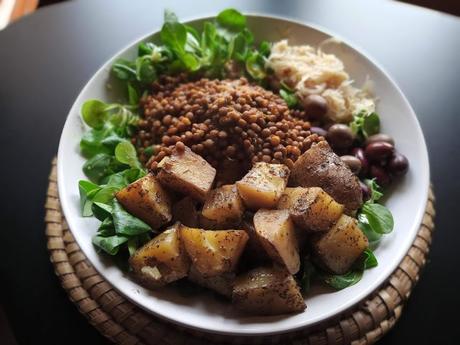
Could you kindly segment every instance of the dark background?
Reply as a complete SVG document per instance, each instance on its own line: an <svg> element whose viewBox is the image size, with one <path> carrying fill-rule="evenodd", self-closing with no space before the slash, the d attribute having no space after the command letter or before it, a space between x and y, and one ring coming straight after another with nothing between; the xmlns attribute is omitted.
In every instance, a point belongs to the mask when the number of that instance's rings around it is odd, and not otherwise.
<svg viewBox="0 0 460 345"><path fill-rule="evenodd" d="M427 266L395 328L382 340L381 344L457 344L457 327L460 304L459 252L460 234L456 220L460 210L456 199L460 193L459 168L460 99L459 95L460 19L393 1L350 0L286 1L271 0L203 1L164 1L80 0L47 7L15 23L0 33L0 145L2 193L0 200L0 300L19 344L103 344L107 343L78 312L61 288L49 262L44 233L44 205L50 162L57 149L60 134L67 113L81 88L102 63L129 42L160 26L164 6L173 9L183 18L212 13L229 6L245 10L276 14L322 25L362 47L394 77L414 108L425 134L430 155L431 171L437 197L437 230ZM0 343L7 341L0 333Z"/></svg>
<svg viewBox="0 0 460 345"><path fill-rule="evenodd" d="M432 9L456 15L460 15L460 1L456 0L401 0L404 2L426 7ZM52 4L58 3L67 0L40 0L39 6L46 6Z"/></svg>

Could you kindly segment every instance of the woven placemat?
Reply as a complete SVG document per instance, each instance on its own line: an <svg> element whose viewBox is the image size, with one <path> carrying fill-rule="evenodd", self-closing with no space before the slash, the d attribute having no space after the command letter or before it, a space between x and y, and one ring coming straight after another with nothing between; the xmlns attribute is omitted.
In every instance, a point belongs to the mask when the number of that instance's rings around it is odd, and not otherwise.
<svg viewBox="0 0 460 345"><path fill-rule="evenodd" d="M145 344L163 345L248 344L316 345L363 344L373 344L392 328L401 315L403 306L419 278L419 274L425 263L432 239L434 210L434 196L431 190L427 202L426 210L420 229L414 242L399 266L384 284L367 299L352 309L334 319L310 328L289 333L266 337L228 337L189 330L170 324L147 313L124 298L96 272L75 241L61 212L56 179L56 159L52 164L46 203L46 227L47 245L55 271L70 299L97 330L115 343L124 345Z"/></svg>

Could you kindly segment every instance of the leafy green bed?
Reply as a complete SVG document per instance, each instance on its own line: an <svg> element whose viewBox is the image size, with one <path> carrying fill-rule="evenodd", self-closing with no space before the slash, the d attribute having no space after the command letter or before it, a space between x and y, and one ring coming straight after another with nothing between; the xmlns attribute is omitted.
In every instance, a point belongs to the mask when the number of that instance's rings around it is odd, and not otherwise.
<svg viewBox="0 0 460 345"><path fill-rule="evenodd" d="M163 74L170 75L185 72L192 76L200 76L212 78L224 78L228 76L230 67L240 75L264 85L269 72L265 67L265 61L270 52L270 43L263 41L256 48L253 35L246 26L246 18L235 9L227 9L218 14L214 21L205 22L201 33L190 26L180 23L172 12L165 12L165 22L161 30L159 45L151 42L141 43L138 47L138 56L134 61L118 60L112 67L112 73L122 84L126 91L127 104L108 104L98 100L87 100L81 110L83 120L90 128L83 136L80 143L81 153L87 160L82 169L89 180L79 181L81 208L83 217L96 217L101 222L92 242L98 250L115 258L126 267L128 257L138 248L151 239L155 232L145 222L127 213L114 197L115 193L146 174L146 170L139 162L135 148L131 141L139 119L139 101L142 95L148 92L149 86ZM360 227L374 247L383 235L393 230L393 220L391 214L384 206L377 203L382 194L374 180L367 180L372 196L357 213ZM337 289L341 289L354 284L360 280L365 269L377 266L377 260L369 248L356 263L351 271L344 275L328 275L305 257L302 271L299 276L305 292L313 279L319 280ZM379 130L378 114L356 114L351 127L355 133L363 139ZM284 86L280 93L290 107L296 106L298 102L292 90ZM152 148L147 148L144 153L153 152Z"/></svg>

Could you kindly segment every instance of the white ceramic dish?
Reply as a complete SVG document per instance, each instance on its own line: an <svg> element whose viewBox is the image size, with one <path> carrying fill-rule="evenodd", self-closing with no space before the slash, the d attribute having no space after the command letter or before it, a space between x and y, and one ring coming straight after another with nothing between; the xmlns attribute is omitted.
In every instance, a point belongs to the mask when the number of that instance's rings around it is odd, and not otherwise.
<svg viewBox="0 0 460 345"><path fill-rule="evenodd" d="M374 92L379 98L378 110L382 120L382 131L395 138L397 149L407 156L411 165L410 171L391 193L386 203L392 212L395 220L395 229L393 233L385 237L375 252L379 262L378 267L366 271L361 282L351 287L337 292L315 288L307 298L307 309L301 314L271 317L256 317L238 316L233 310L231 305L208 294L190 296L168 287L153 291L146 290L127 277L108 260L97 254L90 240L97 228L98 220L81 217L79 206L78 181L85 178L82 172L83 158L79 153L79 141L84 130L79 111L83 102L91 97L112 102L119 98L117 90L108 87L110 66L117 57L131 58L135 56L137 44L152 37L148 35L125 48L100 68L82 90L69 113L60 141L58 157L58 181L60 198L63 210L73 235L83 251L100 274L122 294L145 310L170 321L205 331L224 334L253 335L274 334L312 325L340 313L363 299L383 283L403 258L415 236L423 214L429 186L429 167L426 147L422 132L412 108L393 80L371 59L342 39L342 45L330 46L326 51L334 53L344 62L346 69L359 85L369 76L374 83ZM333 35L308 25L280 18L257 16L248 16L248 24L253 31L257 40L265 39L271 41L288 38L291 43L316 45ZM205 18L190 22L198 26Z"/></svg>

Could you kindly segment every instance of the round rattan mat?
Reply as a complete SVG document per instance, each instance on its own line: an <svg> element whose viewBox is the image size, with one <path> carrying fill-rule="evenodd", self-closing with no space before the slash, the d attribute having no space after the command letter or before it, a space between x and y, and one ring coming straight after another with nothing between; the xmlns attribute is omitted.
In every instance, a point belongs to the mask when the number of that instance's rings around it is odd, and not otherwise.
<svg viewBox="0 0 460 345"><path fill-rule="evenodd" d="M419 277L421 270L425 264L432 239L434 210L434 196L431 190L429 196L424 217L415 241L398 267L381 287L357 306L333 319L310 328L289 333L266 337L228 337L189 330L170 324L147 313L124 298L96 272L75 241L61 212L56 179L56 159L52 164L46 203L46 227L47 245L55 272L71 300L94 327L102 334L117 344L129 345L152 344L158 345L248 344L322 345L356 344L373 344L392 328L401 315L403 307Z"/></svg>

